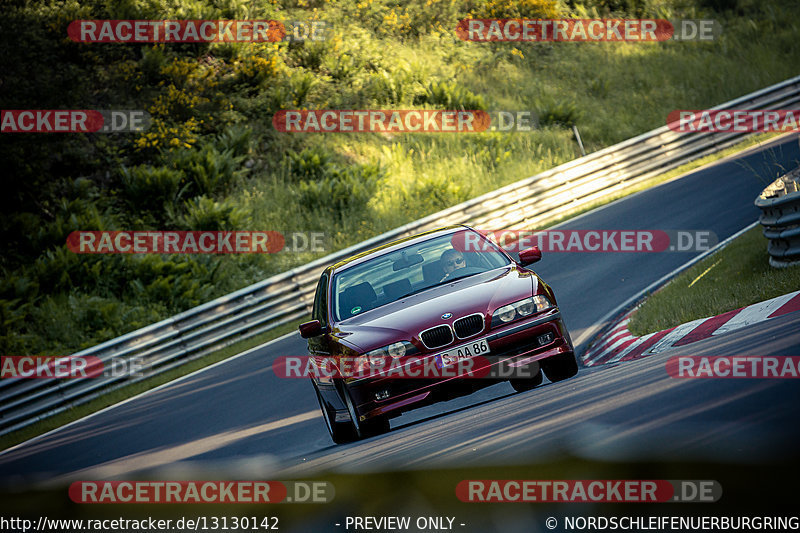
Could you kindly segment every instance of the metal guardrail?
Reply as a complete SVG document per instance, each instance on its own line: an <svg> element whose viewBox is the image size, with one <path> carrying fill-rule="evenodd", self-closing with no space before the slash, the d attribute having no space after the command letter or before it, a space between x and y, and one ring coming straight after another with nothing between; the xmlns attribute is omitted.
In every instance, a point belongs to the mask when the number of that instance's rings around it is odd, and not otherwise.
<svg viewBox="0 0 800 533"><path fill-rule="evenodd" d="M800 166L792 171L774 181L760 195L754 202L762 211L759 221L763 227L763 235L769 239L768 250L770 257L769 261L771 266L780 268L800 264Z"/></svg>
<svg viewBox="0 0 800 533"><path fill-rule="evenodd" d="M118 359L135 357L143 363L141 377L110 376L96 379L36 380L14 379L0 380L0 435L9 433L91 400L112 390L164 372L233 343L259 334L309 314L317 279L324 267L339 260L408 235L450 224L468 223L475 226L497 228L520 227L535 228L693 160L729 147L752 133L678 133L664 126L405 225L363 242L247 287L159 322L79 352L73 356L95 356L106 364ZM800 80L799 76L718 106L713 109L752 109L785 108L800 102Z"/></svg>

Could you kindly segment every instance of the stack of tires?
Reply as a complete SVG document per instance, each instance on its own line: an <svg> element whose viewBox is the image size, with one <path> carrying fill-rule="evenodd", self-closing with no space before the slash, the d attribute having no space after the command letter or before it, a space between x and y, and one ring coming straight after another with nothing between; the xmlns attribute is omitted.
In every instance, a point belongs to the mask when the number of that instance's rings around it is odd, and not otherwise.
<svg viewBox="0 0 800 533"><path fill-rule="evenodd" d="M777 179L764 190L755 201L756 206L763 210L759 220L763 228L764 236L769 239L768 250L771 266L780 268L800 264L800 166L785 175Z"/></svg>

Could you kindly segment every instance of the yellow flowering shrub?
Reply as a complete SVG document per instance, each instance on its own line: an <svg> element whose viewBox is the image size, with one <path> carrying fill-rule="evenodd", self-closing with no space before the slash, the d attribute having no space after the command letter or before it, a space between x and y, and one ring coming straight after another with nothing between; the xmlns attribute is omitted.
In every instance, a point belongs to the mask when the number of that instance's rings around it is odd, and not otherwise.
<svg viewBox="0 0 800 533"><path fill-rule="evenodd" d="M399 14L396 11L393 7L383 18L383 22L378 33L393 35L407 35L411 32L412 28L410 23L411 17L405 9Z"/></svg>
<svg viewBox="0 0 800 533"><path fill-rule="evenodd" d="M188 118L192 113L193 109L200 104L208 102L208 98L203 97L196 94L191 94L184 89L178 89L173 83L166 87L166 92L161 93L156 96L151 105L147 110L152 116L173 117L181 117Z"/></svg>
<svg viewBox="0 0 800 533"><path fill-rule="evenodd" d="M276 77L279 73L281 69L281 62L275 54L268 57L264 57L259 55L248 56L233 63L233 73L237 80L242 83L253 86L258 86L268 79Z"/></svg>
<svg viewBox="0 0 800 533"><path fill-rule="evenodd" d="M486 0L474 3L470 10L470 18L557 18L561 15L556 0Z"/></svg>
<svg viewBox="0 0 800 533"><path fill-rule="evenodd" d="M141 133L138 138L134 141L134 145L137 150L163 150L171 151L176 149L191 148L198 140L198 133L203 122L193 117L184 122L173 125L168 124L165 119L154 116L150 128L146 131Z"/></svg>

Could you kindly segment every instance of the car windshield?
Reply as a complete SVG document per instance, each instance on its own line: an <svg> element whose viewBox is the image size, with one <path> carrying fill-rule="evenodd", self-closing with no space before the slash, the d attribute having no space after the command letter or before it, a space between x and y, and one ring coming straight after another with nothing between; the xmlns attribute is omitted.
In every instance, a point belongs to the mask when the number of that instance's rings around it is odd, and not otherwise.
<svg viewBox="0 0 800 533"><path fill-rule="evenodd" d="M334 275L333 285L334 311L338 320L343 320L395 301L407 296L453 280L495 269L509 264L508 258L491 245L481 246L479 251L460 252L454 249L453 243L464 242L466 233L471 239L476 238L485 241L477 233L466 230L429 239L372 259Z"/></svg>

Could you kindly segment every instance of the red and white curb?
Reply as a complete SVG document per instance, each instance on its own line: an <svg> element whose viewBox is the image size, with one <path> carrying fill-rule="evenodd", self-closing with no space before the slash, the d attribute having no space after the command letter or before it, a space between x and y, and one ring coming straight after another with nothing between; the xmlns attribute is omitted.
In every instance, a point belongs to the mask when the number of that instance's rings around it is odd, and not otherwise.
<svg viewBox="0 0 800 533"><path fill-rule="evenodd" d="M716 316L696 320L668 329L639 337L633 336L629 331L627 326L635 309L628 313L614 326L605 337L589 348L583 356L584 366L592 366L636 359L659 353L674 347L687 345L710 337L724 334L743 327L800 310L800 290Z"/></svg>

